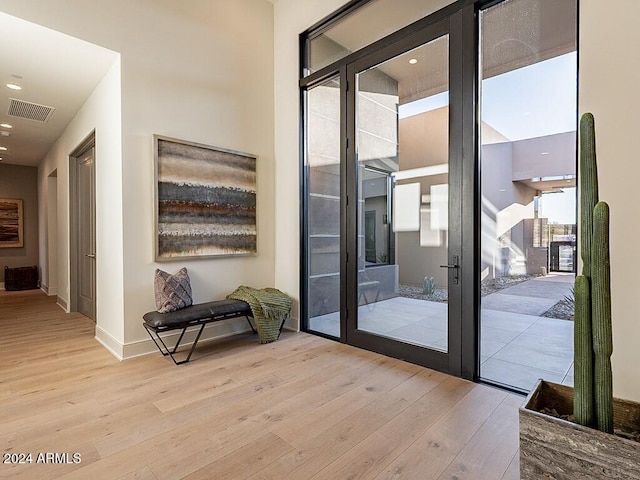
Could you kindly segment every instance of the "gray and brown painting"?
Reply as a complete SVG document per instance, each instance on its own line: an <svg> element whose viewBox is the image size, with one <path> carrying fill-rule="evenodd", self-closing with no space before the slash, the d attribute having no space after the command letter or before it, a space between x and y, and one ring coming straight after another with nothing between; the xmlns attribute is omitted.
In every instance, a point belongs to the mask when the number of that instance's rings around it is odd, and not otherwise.
<svg viewBox="0 0 640 480"><path fill-rule="evenodd" d="M20 236L19 229L19 207L17 201L6 201L0 200L0 242L17 242Z"/></svg>
<svg viewBox="0 0 640 480"><path fill-rule="evenodd" d="M256 159L242 155L158 139L158 228L159 256L166 258L188 256L237 254L256 253Z"/></svg>

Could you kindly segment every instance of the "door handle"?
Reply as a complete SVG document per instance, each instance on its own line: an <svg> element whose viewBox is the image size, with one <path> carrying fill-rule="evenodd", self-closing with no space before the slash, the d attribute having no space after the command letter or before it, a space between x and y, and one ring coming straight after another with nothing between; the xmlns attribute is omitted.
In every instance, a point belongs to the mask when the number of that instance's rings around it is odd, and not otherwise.
<svg viewBox="0 0 640 480"><path fill-rule="evenodd" d="M459 256L454 254L453 259L453 264L441 265L439 266L442 268L454 269L453 276L453 283L458 285L459 281Z"/></svg>
<svg viewBox="0 0 640 480"><path fill-rule="evenodd" d="M94 254L86 254L85 256L89 258L96 258L96 255Z"/></svg>

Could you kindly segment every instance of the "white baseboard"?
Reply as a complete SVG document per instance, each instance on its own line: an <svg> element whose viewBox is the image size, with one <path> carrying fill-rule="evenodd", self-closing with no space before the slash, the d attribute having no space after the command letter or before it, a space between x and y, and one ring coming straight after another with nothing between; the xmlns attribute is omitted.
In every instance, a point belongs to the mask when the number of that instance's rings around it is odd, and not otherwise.
<svg viewBox="0 0 640 480"><path fill-rule="evenodd" d="M55 287L49 288L49 286L41 282L40 287L40 288L46 295L51 296L57 296L58 294L58 289Z"/></svg>
<svg viewBox="0 0 640 480"><path fill-rule="evenodd" d="M159 354L157 347L150 337L123 344L97 325L95 339L119 360L126 360L150 354ZM251 332L244 318L237 318L213 323L206 325L198 343L198 345L240 334ZM199 329L195 328L186 333L181 343L180 351L184 351L184 347L191 347ZM161 335L166 344L173 347L182 330L175 330ZM299 332L297 319L289 319L282 328L290 331Z"/></svg>
<svg viewBox="0 0 640 480"><path fill-rule="evenodd" d="M119 360L122 361L123 359L122 350L123 352L123 345L115 338L107 332L97 325L96 326L96 330L95 339L109 351L113 355Z"/></svg>
<svg viewBox="0 0 640 480"><path fill-rule="evenodd" d="M62 298L59 296L57 296L56 302L58 306L68 313L68 306L66 300Z"/></svg>
<svg viewBox="0 0 640 480"><path fill-rule="evenodd" d="M298 332L300 331L300 323L298 319L296 318L288 318L283 327L283 329L285 329L289 331Z"/></svg>

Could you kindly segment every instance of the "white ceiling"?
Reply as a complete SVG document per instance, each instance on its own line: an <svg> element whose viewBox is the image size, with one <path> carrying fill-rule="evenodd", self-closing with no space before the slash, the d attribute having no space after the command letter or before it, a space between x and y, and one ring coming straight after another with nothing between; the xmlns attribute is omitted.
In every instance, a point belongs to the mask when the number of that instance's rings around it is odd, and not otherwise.
<svg viewBox="0 0 640 480"><path fill-rule="evenodd" d="M118 53L0 12L0 123L9 123L14 127L10 130L0 127L0 131L11 132L9 137L0 136L0 144L9 150L0 152L3 164L37 166L82 106L117 58ZM10 98L56 108L46 123L8 115ZM23 87L21 91L10 90L5 83L16 83Z"/></svg>

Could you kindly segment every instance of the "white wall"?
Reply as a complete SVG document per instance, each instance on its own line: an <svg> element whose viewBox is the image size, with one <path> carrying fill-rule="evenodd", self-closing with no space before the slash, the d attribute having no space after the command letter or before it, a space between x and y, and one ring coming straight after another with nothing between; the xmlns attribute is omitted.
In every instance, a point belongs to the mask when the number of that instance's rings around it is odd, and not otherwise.
<svg viewBox="0 0 640 480"><path fill-rule="evenodd" d="M593 112L596 125L596 150L598 159L600 199L608 202L611 209L610 241L611 246L612 319L614 339L613 367L614 373L614 395L640 402L640 375L637 370L640 363L640 320L638 299L640 263L637 241L640 236L640 225L638 221L637 180L640 175L638 156L640 149L640 91L640 66L637 46L640 42L640 10L637 0L617 0L613 2L602 2L598 0L580 0L579 87L579 113Z"/></svg>
<svg viewBox="0 0 640 480"><path fill-rule="evenodd" d="M273 221L274 203L273 90L273 5L263 0L246 0L230 2L192 0L188 2L147 2L154 7L133 13L135 17L118 31L126 43L120 46L123 58L123 114L125 135L124 142L126 173L124 177L126 295L125 299L126 355L134 355L149 349L148 337L141 327L141 316L154 308L152 279L156 267L175 273L182 265L187 267L191 278L195 303L223 298L241 284L257 287L273 286L275 225ZM153 261L153 157L151 137L154 133L257 155L257 209L258 235L257 256L183 261L158 264ZM247 329L245 319L210 325L210 335L223 335ZM140 21L145 25L141 35L137 25Z"/></svg>
<svg viewBox="0 0 640 480"><path fill-rule="evenodd" d="M70 289L69 261L69 156L95 129L96 153L96 202L97 218L96 233L97 289L96 336L114 351L123 338L123 294L124 290L122 252L122 176L120 64L118 55L114 54L114 64L38 166L39 204L41 237L46 238L55 231L57 238L41 242L41 263L53 268L45 270L48 284L57 286L60 305L68 306ZM57 216L50 211L47 201L53 197L57 199ZM54 249L58 254L57 262L45 261ZM57 220L56 228L50 228L48 224ZM55 182L50 178L52 174L56 175ZM56 192L49 191L56 187Z"/></svg>
<svg viewBox="0 0 640 480"><path fill-rule="evenodd" d="M278 227L275 234L275 286L287 292L299 300L300 244L299 224L300 189L290 187L299 184L300 179L299 158L299 34L347 2L343 0L278 0L274 6L275 92L275 155L276 159L275 218ZM295 303L293 315L299 328L299 304Z"/></svg>
<svg viewBox="0 0 640 480"><path fill-rule="evenodd" d="M154 348L141 325L141 316L154 308L153 277L156 266L172 272L183 266L188 266L196 302L221 298L240 284L262 287L274 285L274 188L273 5L265 0L204 1L200 0L140 0L133 2L122 0L79 2L72 0L0 0L0 10L121 53L122 122L122 143L108 148L121 148L120 172L97 172L99 183L112 189L113 202L97 206L98 238L119 261L98 265L98 337L120 358L150 351ZM258 211L258 256L240 257L157 264L153 259L153 133L250 153L258 155L257 205ZM209 334L224 334L248 328L243 319L216 324ZM58 169L58 189L67 190L67 166ZM60 227L60 245L68 245L67 232ZM120 310L105 317L106 303ZM60 209L67 212L68 200L60 203ZM102 155L97 151L97 165L100 169ZM60 226L69 224L65 212ZM68 275L65 271L65 280L58 285L68 285ZM105 286L112 281L114 288ZM112 227L116 232L108 235Z"/></svg>

